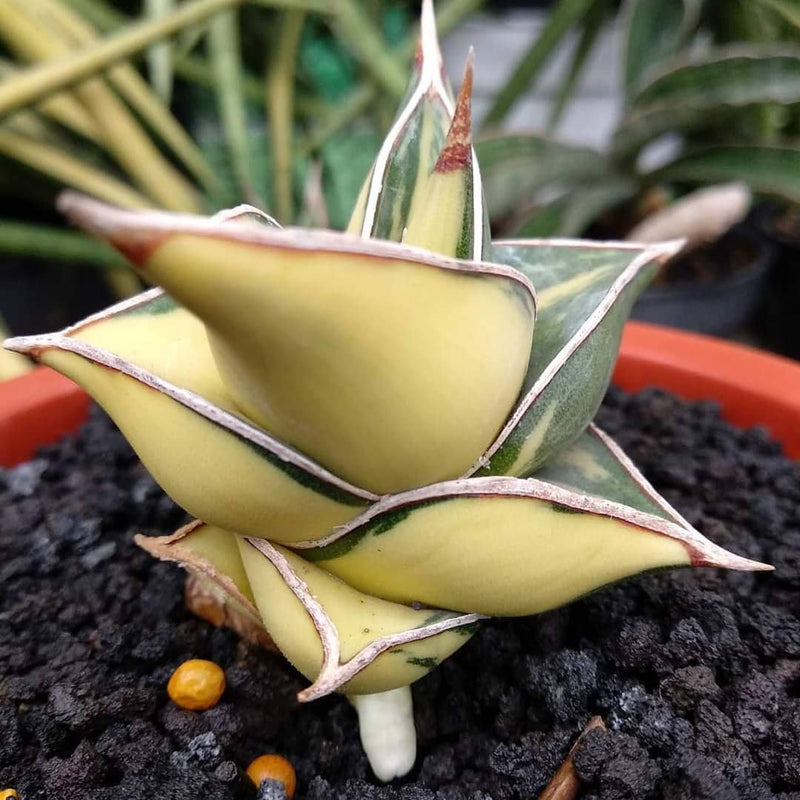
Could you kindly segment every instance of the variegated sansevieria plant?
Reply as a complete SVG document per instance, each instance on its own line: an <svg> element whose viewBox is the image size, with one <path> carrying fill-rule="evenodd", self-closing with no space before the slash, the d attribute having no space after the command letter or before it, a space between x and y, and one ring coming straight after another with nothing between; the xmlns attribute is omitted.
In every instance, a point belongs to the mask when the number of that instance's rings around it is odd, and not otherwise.
<svg viewBox="0 0 800 800"><path fill-rule="evenodd" d="M658 495L613 441L590 423L610 380L625 316L660 264L679 248L673 243L650 246L572 241L491 241L470 133L471 57L456 101L443 74L431 4L425 3L419 54L408 95L364 185L347 234L284 228L258 210L246 206L211 217L121 210L72 194L62 196L61 209L76 223L116 246L146 279L160 286L56 334L10 339L5 347L31 355L79 382L110 413L162 487L198 520L169 537L138 540L154 556L184 564L192 574L190 598L195 609L257 641L271 640L312 683L298 697L305 702L338 690L351 698L358 712L365 749L377 776L388 780L411 769L416 748L409 686L465 643L485 617L538 614L631 575L665 567L712 566L753 571L769 567L724 551L706 539Z"/></svg>

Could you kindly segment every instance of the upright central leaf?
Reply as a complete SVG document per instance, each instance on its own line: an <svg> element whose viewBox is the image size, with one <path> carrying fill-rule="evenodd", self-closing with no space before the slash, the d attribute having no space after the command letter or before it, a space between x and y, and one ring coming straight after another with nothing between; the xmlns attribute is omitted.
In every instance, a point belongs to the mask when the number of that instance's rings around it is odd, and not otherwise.
<svg viewBox="0 0 800 800"><path fill-rule="evenodd" d="M347 231L365 238L376 238L398 241L402 239L415 193L433 168L444 144L454 111L453 101L444 75L442 58L439 48L432 5L425 2L421 19L421 35L412 76L407 93L363 187Z"/></svg>

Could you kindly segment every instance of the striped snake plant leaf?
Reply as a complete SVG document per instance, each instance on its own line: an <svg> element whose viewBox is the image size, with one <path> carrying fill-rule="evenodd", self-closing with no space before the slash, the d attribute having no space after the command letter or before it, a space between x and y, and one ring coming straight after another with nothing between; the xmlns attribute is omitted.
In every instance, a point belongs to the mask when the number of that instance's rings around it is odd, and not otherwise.
<svg viewBox="0 0 800 800"><path fill-rule="evenodd" d="M540 613L567 603L595 589L642 572L677 566L718 566L747 570L769 568L724 551L682 523L601 497L534 478L489 477L440 483L385 498L323 540L292 544L308 560L358 589L397 603L417 603L494 616L514 616Z"/></svg>
<svg viewBox="0 0 800 800"><path fill-rule="evenodd" d="M471 104L473 73L473 55L471 50L449 131L432 170L415 189L402 242L407 245L424 247L432 251L465 259L481 260L489 244L489 224L484 207L480 176L472 145L471 122Z"/></svg>
<svg viewBox="0 0 800 800"><path fill-rule="evenodd" d="M348 232L362 237L401 241L406 226L413 196L418 185L425 181L436 163L445 141L455 110L452 94L445 75L437 34L432 4L427 2L423 4L420 36L411 81L391 128L381 146L373 166L364 184L347 228Z"/></svg>
<svg viewBox="0 0 800 800"><path fill-rule="evenodd" d="M264 535L283 542L328 534L331 527L349 520L376 498L373 494L345 482L241 416L222 381L213 360L202 323L157 288L123 302L60 333L11 339L6 345L66 374L86 389L110 414L161 486L180 505L194 515L240 533Z"/></svg>
<svg viewBox="0 0 800 800"><path fill-rule="evenodd" d="M649 78L632 98L628 109L614 135L613 150L618 157L629 154L669 130L685 131L701 127L711 115L723 113L729 109L772 103L789 104L800 102L800 49L785 46L751 45L746 48L738 46L718 47L696 60L683 62Z"/></svg>
<svg viewBox="0 0 800 800"><path fill-rule="evenodd" d="M624 46L623 73L624 87L627 94L635 90L649 70L673 57L696 28L702 8L702 0L627 0L624 10L626 32Z"/></svg>
<svg viewBox="0 0 800 800"><path fill-rule="evenodd" d="M536 330L521 399L498 437L473 469L471 474L525 476L544 464L552 456L575 439L591 421L610 382L623 327L633 303L652 278L659 265L680 250L680 242L649 246L620 243L578 242L571 240L528 240L495 243L493 253L495 259L514 267L528 276L538 289Z"/></svg>
<svg viewBox="0 0 800 800"><path fill-rule="evenodd" d="M448 259L422 249L328 232L273 229L267 226L233 225L186 215L129 213L67 194L60 205L72 219L122 250L145 278L156 282L205 322L210 346L221 377L238 407L256 423L352 483L381 494L461 475L493 441L518 396L528 363L535 312L535 291L522 272L503 265Z"/></svg>
<svg viewBox="0 0 800 800"><path fill-rule="evenodd" d="M651 485L615 441L594 424L590 424L577 440L534 474L536 478L569 490L606 499L674 522L688 530L692 527Z"/></svg>
<svg viewBox="0 0 800 800"><path fill-rule="evenodd" d="M260 539L239 538L240 553L255 596L255 601L269 634L284 654L314 684L297 696L302 701L309 701L338 690L351 695L378 693L405 686L418 679L464 644L476 630L480 615L470 613L462 614L436 609L390 602L357 590L288 549Z"/></svg>

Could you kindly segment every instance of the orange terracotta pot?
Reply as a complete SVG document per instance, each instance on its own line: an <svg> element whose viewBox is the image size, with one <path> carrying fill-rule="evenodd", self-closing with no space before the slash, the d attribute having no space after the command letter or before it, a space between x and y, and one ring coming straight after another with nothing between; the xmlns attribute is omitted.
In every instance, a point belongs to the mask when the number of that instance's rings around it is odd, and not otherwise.
<svg viewBox="0 0 800 800"><path fill-rule="evenodd" d="M800 363L715 338L645 323L631 322L625 327L620 355L614 375L614 383L631 392L654 386L668 390L686 399L711 399L719 402L726 419L741 427L763 425L782 443L789 458L800 458ZM76 384L47 368L39 368L26 375L0 384L0 465L11 466L31 458L39 445L55 441L62 435L74 431L86 419L90 400Z"/></svg>
<svg viewBox="0 0 800 800"><path fill-rule="evenodd" d="M40 367L24 375L0 384L0 466L12 466L32 458L38 446L56 441L61 436L78 428L86 418L90 402L88 395L73 382L49 368Z"/></svg>
<svg viewBox="0 0 800 800"><path fill-rule="evenodd" d="M647 387L660 387L689 400L711 399L720 403L723 415L730 422L740 427L762 425L781 443L790 458L800 458L800 363L752 348L711 337L646 323L630 322L625 326L620 355L613 378L615 384L629 391L637 391Z"/></svg>

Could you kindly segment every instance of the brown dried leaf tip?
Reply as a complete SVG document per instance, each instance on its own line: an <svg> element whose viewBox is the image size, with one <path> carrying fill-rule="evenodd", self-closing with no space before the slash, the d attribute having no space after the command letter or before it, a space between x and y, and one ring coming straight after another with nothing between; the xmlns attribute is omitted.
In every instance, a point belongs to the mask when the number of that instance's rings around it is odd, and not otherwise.
<svg viewBox="0 0 800 800"><path fill-rule="evenodd" d="M470 48L466 64L464 75L458 96L452 122L443 148L434 167L434 172L445 173L464 169L471 163L472 149L471 122L471 103L473 83L474 50Z"/></svg>

